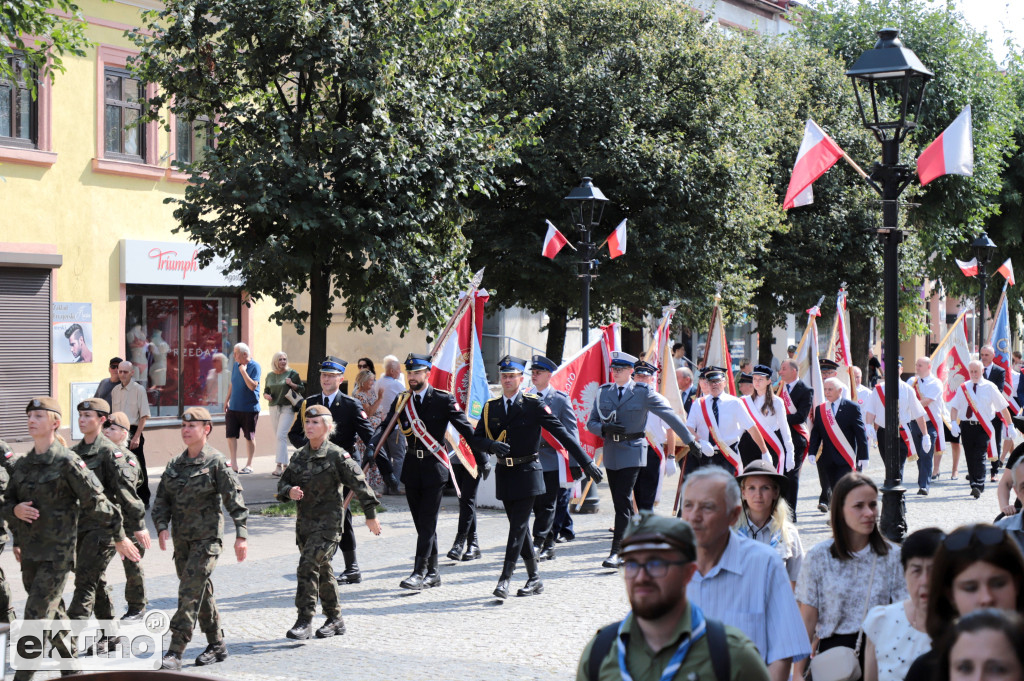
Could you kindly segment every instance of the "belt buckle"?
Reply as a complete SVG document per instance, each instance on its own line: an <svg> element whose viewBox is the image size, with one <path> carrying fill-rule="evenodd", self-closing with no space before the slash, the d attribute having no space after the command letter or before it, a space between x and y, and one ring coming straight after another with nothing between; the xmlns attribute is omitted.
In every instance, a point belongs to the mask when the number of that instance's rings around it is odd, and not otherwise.
<svg viewBox="0 0 1024 681"><path fill-rule="evenodd" d="M620 442L621 440L621 435L617 433L613 433L612 436L612 441L615 442Z"/></svg>
<svg viewBox="0 0 1024 681"><path fill-rule="evenodd" d="M425 454L424 450L420 449L416 449L418 450L415 450L416 457L419 459L423 459Z"/></svg>
<svg viewBox="0 0 1024 681"><path fill-rule="evenodd" d="M508 467L513 467L514 465L514 461L512 457L507 457L505 460L505 465Z"/></svg>

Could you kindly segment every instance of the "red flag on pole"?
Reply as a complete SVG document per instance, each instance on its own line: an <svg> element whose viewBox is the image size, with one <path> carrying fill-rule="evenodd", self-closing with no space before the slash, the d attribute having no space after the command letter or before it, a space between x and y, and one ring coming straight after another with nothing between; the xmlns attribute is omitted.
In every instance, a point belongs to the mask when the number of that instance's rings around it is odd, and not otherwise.
<svg viewBox="0 0 1024 681"><path fill-rule="evenodd" d="M950 126L943 131L936 140L923 151L917 162L917 168L921 186L924 186L933 180L944 175L953 174L973 176L974 161L971 116L971 106L967 105Z"/></svg>
<svg viewBox="0 0 1024 681"><path fill-rule="evenodd" d="M1011 260L1009 257L997 270L997 272L1003 275L1010 286L1015 284Z"/></svg>
<svg viewBox="0 0 1024 681"><path fill-rule="evenodd" d="M546 220L547 230L542 250L542 255L550 259L554 259L557 254L564 246L569 245L567 238L548 220Z"/></svg>
<svg viewBox="0 0 1024 681"><path fill-rule="evenodd" d="M611 260L622 255L626 252L626 219L623 219L608 238L607 241Z"/></svg>
<svg viewBox="0 0 1024 681"><path fill-rule="evenodd" d="M961 261L958 259L954 259L965 276L970 277L975 277L978 273L978 267L977 258L973 258L969 261Z"/></svg>
<svg viewBox="0 0 1024 681"><path fill-rule="evenodd" d="M813 203L813 195L812 184L844 156L844 151L812 120L808 119L805 126L805 133L801 144L783 205L784 210Z"/></svg>

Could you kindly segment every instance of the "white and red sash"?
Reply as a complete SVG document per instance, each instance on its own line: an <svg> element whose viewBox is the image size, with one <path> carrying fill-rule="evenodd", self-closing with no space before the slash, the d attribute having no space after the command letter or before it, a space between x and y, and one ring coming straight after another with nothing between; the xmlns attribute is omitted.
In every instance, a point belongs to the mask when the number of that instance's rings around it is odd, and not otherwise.
<svg viewBox="0 0 1024 681"><path fill-rule="evenodd" d="M935 408L931 405L937 404L935 399L929 405L924 407L930 422L936 430L936 436L934 446L934 453L940 453L944 451L944 430L941 426L941 421L933 410ZM924 399L919 388L920 381L920 377L915 377L913 387L920 402Z"/></svg>
<svg viewBox="0 0 1024 681"><path fill-rule="evenodd" d="M734 469L737 476L741 473L741 469L739 461L736 457L734 452L724 441L720 435L716 423L712 417L707 405L710 396L706 396L700 399L701 410L711 438L714 444L722 455Z"/></svg>
<svg viewBox="0 0 1024 681"><path fill-rule="evenodd" d="M790 395L788 385L784 385L781 393L781 397L784 403L788 415L795 415L797 411ZM805 424L789 426L804 438L805 443L805 450L802 455L806 455L809 447L809 435Z"/></svg>
<svg viewBox="0 0 1024 681"><path fill-rule="evenodd" d="M990 421L986 419L977 402L972 392L967 386L974 384L969 381L961 384L960 387L966 400L978 422L988 437L988 460L993 460L997 458L995 438L995 432Z"/></svg>
<svg viewBox="0 0 1024 681"><path fill-rule="evenodd" d="M757 429L767 445L775 452L778 463L777 469L780 474L784 472L786 456L783 444L776 435L774 429L767 426L761 420L765 417L753 404L753 398L745 395L742 399L743 404L753 420ZM771 399L771 395L766 395L765 399Z"/></svg>
<svg viewBox="0 0 1024 681"><path fill-rule="evenodd" d="M561 445L547 430L542 429L541 434L544 441L559 455L559 479L560 487L567 489L573 487L575 481L572 475L569 454L566 448ZM543 408L548 409L547 404Z"/></svg>
<svg viewBox="0 0 1024 681"><path fill-rule="evenodd" d="M903 423L899 423L899 433L902 440L907 448L907 459L910 461L916 461L919 457L912 438ZM880 383L874 388L881 402L883 410L885 406L885 395L883 387Z"/></svg>
<svg viewBox="0 0 1024 681"><path fill-rule="evenodd" d="M411 428L417 439L427 447L435 458L443 464L450 473L457 495L462 497L455 477L452 465L443 446L429 433L424 423L419 418L414 403L414 399L408 399L405 406Z"/></svg>
<svg viewBox="0 0 1024 681"><path fill-rule="evenodd" d="M854 448L849 442L836 421L835 415L829 406L830 402L823 402L818 408L820 420L834 447L840 454L852 469L855 469L855 461L856 453Z"/></svg>

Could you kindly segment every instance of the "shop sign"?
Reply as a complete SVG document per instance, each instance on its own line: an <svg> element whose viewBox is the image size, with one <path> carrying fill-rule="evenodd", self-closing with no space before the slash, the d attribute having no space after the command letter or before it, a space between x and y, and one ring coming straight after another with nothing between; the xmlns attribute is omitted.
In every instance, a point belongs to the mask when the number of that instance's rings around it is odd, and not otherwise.
<svg viewBox="0 0 1024 681"><path fill-rule="evenodd" d="M198 259L199 245L186 242L169 242L122 239L120 245L120 262L121 284L151 284L188 286L231 287L240 285L237 275L225 275L221 272L226 266L226 259L215 257L207 267L201 267Z"/></svg>

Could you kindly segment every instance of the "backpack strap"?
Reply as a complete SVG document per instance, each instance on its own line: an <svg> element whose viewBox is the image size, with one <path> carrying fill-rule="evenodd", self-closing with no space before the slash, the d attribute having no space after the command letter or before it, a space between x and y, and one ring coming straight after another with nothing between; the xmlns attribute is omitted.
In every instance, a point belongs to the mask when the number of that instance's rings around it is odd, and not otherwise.
<svg viewBox="0 0 1024 681"><path fill-rule="evenodd" d="M725 629L723 623L715 619L707 618L706 622L709 651L712 665L716 679L720 681L729 681L731 676L731 667Z"/></svg>
<svg viewBox="0 0 1024 681"><path fill-rule="evenodd" d="M614 641L621 622L616 622L606 626L599 630L596 637L589 656L587 677L589 681L598 681L600 667L603 660L608 654Z"/></svg>

